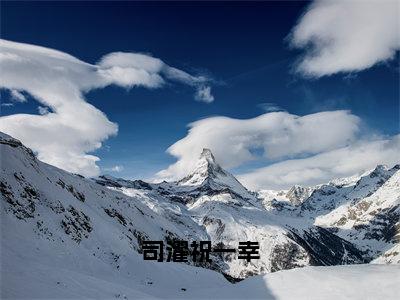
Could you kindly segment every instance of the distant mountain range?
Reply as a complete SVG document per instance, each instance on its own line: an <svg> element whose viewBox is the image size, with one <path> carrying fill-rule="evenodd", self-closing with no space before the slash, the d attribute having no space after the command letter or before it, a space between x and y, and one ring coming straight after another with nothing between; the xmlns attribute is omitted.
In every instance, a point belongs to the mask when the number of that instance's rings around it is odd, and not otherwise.
<svg viewBox="0 0 400 300"><path fill-rule="evenodd" d="M141 255L143 240L158 240L166 242L176 239L191 241L212 241L213 245L224 248L237 248L240 241L257 241L260 245L260 259L249 261L237 259L235 253L211 253L212 262L194 262L189 259L187 264L219 272L232 282L254 275L307 266L325 266L370 263L400 263L400 164L390 168L379 166L363 175L334 180L328 183L312 187L295 186L286 191L263 190L256 192L249 191L231 174L218 165L209 149L204 149L193 171L183 179L175 182L150 183L140 180L129 180L105 176L89 178L67 172L39 161L30 149L17 140L5 134L0 134L1 165L0 180L2 228L2 257L14 265L33 270L36 263L42 264L52 262L60 268L86 270L111 270L130 276L138 276L136 266L144 266Z"/></svg>

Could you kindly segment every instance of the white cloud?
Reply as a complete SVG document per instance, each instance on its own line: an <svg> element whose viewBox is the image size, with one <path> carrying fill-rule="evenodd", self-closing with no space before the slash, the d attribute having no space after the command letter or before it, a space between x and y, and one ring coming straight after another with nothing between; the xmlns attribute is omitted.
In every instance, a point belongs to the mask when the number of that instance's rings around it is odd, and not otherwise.
<svg viewBox="0 0 400 300"><path fill-rule="evenodd" d="M275 103L269 102L264 102L266 103L261 103L257 105L260 108L266 112L272 112L285 111L284 109Z"/></svg>
<svg viewBox="0 0 400 300"><path fill-rule="evenodd" d="M190 124L190 130L186 137L178 141L168 149L168 153L178 158L177 162L157 174L159 179L175 179L185 176L193 167L202 149L207 148L211 149L219 163L226 168L230 168L242 165L244 163L258 158L254 150L262 150L265 158L269 160L292 157L297 155L314 154L346 146L354 139L359 129L359 118L346 111L333 111L312 114L301 117L284 112L267 113L255 118L243 120L224 117L211 117Z"/></svg>
<svg viewBox="0 0 400 300"><path fill-rule="evenodd" d="M400 48L400 1L374 0L367 1L347 0L325 1L320 0L312 3L294 28L289 38L292 46L296 48L305 49L305 54L297 66L297 71L306 76L319 77L340 72L355 72L369 68L378 63L395 58L395 54Z"/></svg>
<svg viewBox="0 0 400 300"><path fill-rule="evenodd" d="M111 172L109 171L114 172L120 172L124 170L124 167L121 165L116 165L110 168L104 168L104 171Z"/></svg>
<svg viewBox="0 0 400 300"><path fill-rule="evenodd" d="M195 87L196 91L195 95L195 99L203 102L210 103L215 99L211 93L211 87L206 85L209 79L203 76L193 76L183 71L167 65L159 59L151 57L147 55L134 53L128 53L116 52L104 56L98 65L105 69L100 71L104 77L109 79L113 83L129 88L136 85L143 85L149 88L155 88L159 87L165 83L163 76L167 79L176 81Z"/></svg>
<svg viewBox="0 0 400 300"><path fill-rule="evenodd" d="M349 176L375 168L379 164L386 164L390 166L400 162L399 154L400 152L400 134L391 138L374 140L364 140L358 141L351 145L322 153L308 158L300 159L288 160L270 165L266 167L258 169L252 172L238 176L239 180L246 186L252 189L259 189L263 188L272 189L285 189L297 184L308 186L327 182L332 179Z"/></svg>
<svg viewBox="0 0 400 300"><path fill-rule="evenodd" d="M51 109L51 112L41 115L17 114L6 116L0 118L0 130L21 140L28 146L37 151L40 159L44 161L69 171L89 176L99 174L99 168L96 164L99 158L88 153L101 147L103 141L118 131L117 124L110 121L104 113L85 101L83 94L91 90L113 84L127 88L142 86L149 88L156 88L162 86L166 80L173 80L199 88L207 84L207 78L193 76L183 71L170 67L157 58L142 54L117 52L109 54L103 57L98 64L89 64L60 51L32 45L0 40L0 67L2 71L0 78L0 87L14 91L27 92L43 105Z"/></svg>
<svg viewBox="0 0 400 300"><path fill-rule="evenodd" d="M14 89L12 90L11 91L11 96L14 101L19 102L25 102L27 101L26 98L20 91Z"/></svg>
<svg viewBox="0 0 400 300"><path fill-rule="evenodd" d="M49 111L48 107L38 106L38 111L40 115L44 115L49 113Z"/></svg>
<svg viewBox="0 0 400 300"><path fill-rule="evenodd" d="M209 103L213 101L214 101L214 97L211 93L211 88L208 86L202 86L197 89L196 96L195 98L200 101L203 101Z"/></svg>

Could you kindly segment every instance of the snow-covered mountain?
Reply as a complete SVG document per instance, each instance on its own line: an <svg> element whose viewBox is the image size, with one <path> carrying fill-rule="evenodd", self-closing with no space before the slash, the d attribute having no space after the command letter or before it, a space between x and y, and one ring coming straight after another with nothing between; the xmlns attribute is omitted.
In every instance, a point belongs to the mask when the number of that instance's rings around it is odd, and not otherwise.
<svg viewBox="0 0 400 300"><path fill-rule="evenodd" d="M13 269L40 273L45 279L58 270L70 279L77 275L85 281L98 285L99 278L113 289L126 290L127 283L134 281L137 297L155 295L151 285L163 282L170 272L177 272L179 280L172 280L170 289L179 290L181 285L188 285L188 275L208 285L208 278L215 278L216 286L221 283L219 272L232 282L254 275L299 267L363 263L372 260L385 263L398 262L399 167L388 169L382 168L348 184L329 184L311 188L296 187L290 191L278 192L280 199L262 199L262 195L272 196L275 192L256 193L249 191L232 175L220 167L209 150L205 149L201 155L194 170L186 177L176 182L148 183L140 180L132 181L106 176L90 179L66 172L37 160L33 152L11 136L0 134L1 168L0 172L2 277L9 279L12 293L21 271L14 273ZM162 263L142 261L143 240L160 240L166 242L177 239L191 241L211 241L216 248L238 248L238 242L247 241L260 242L260 259L248 261L237 258L237 253L211 253L212 262ZM68 289L60 279L53 282L57 289ZM120 278L117 284L113 276Z"/></svg>
<svg viewBox="0 0 400 300"><path fill-rule="evenodd" d="M260 242L262 259L258 261L249 263L232 259L231 255L226 256L215 266L210 266L233 278L243 278L251 275L310 265L333 265L347 263L360 263L365 262L361 252L351 244L328 231L309 222L283 214L277 215L275 211L270 213L264 209L262 200L257 193L251 192L241 185L234 177L217 164L210 150L204 149L193 171L183 179L176 182L156 184L147 184L137 181L129 181L103 176L95 180L101 184L119 190L127 195L134 195L139 192L153 199L166 199L183 204L188 213L206 232L212 242L225 247L236 247L238 241L252 240ZM300 200L311 193L312 188L295 187L288 192L288 202L296 201L296 206Z"/></svg>
<svg viewBox="0 0 400 300"><path fill-rule="evenodd" d="M336 235L350 242L363 252L363 257L368 261L378 258L374 262L400 263L400 252L397 250L400 242L400 164L390 168L379 164L375 169L358 176L336 179L327 184L306 188L295 186L290 191L294 189L306 191L310 194L294 204L289 198L289 191L260 191L259 194L267 210L274 211L310 222L319 227L325 228Z"/></svg>
<svg viewBox="0 0 400 300"><path fill-rule="evenodd" d="M321 226L332 229L337 235L355 244L358 248L366 251L371 258L377 257L376 256L393 248L397 248L400 241L400 164L389 169L384 166L379 166L369 174L360 178L353 186L353 190L345 195L348 201L327 213L327 214L316 217L315 224ZM388 262L395 262L400 263L400 252L392 251L384 255Z"/></svg>
<svg viewBox="0 0 400 300"><path fill-rule="evenodd" d="M254 197L249 192L235 177L220 167L216 162L212 152L208 149L203 149L201 154L193 171L184 178L177 182L178 185L184 187L189 187L199 191L204 190L212 190L217 191L229 190L237 194L241 198L247 199L251 201Z"/></svg>

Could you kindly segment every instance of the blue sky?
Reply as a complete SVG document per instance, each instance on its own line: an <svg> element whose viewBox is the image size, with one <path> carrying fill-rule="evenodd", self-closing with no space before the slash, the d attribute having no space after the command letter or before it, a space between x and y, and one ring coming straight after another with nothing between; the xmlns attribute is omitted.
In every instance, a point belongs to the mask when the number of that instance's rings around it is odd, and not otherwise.
<svg viewBox="0 0 400 300"><path fill-rule="evenodd" d="M103 147L92 153L101 159L98 163L103 172L130 178L149 178L159 171L174 163L177 159L166 152L168 147L186 136L189 123L212 116L224 116L237 119L247 119L257 117L265 112L265 103L270 103L291 114L302 116L322 111L347 110L362 120L361 131L384 136L392 136L399 133L399 57L375 65L361 72L341 73L319 78L307 78L293 72L294 65L302 51L289 46L288 35L306 9L309 2L279 2L228 3L192 2L161 3L119 2L115 3L99 2L95 3L73 2L66 3L32 2L1 2L1 38L8 40L51 48L73 55L83 61L93 64L99 61L102 56L114 51L149 53L170 65L196 75L204 75L211 79L212 92L215 98L211 104L193 100L193 88L172 81L160 89L148 89L141 87L129 89L113 86L92 90L86 94L86 100L108 116L109 120L119 125L118 135L104 140ZM37 114L38 104L32 97L27 102L1 107L3 116L19 113ZM250 161L231 168L234 173L243 173L258 167L267 166L277 160L259 159ZM1 93L2 103L10 102L10 93L3 89ZM124 168L119 172L106 170L118 165Z"/></svg>

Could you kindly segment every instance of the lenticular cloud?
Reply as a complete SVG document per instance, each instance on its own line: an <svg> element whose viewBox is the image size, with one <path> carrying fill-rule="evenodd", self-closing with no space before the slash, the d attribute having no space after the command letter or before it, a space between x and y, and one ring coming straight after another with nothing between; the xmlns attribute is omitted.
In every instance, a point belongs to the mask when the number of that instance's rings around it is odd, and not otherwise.
<svg viewBox="0 0 400 300"><path fill-rule="evenodd" d="M203 148L211 149L217 161L225 168L246 167L252 162L257 166L238 175L238 179L248 188L255 190L262 189L286 189L298 184L308 186L326 182L334 178L350 176L373 168L378 164L386 164L391 166L399 162L398 155L400 151L400 135L390 136L380 136L361 131L362 120L351 112L343 110L322 112L301 116L294 115L287 112L272 112L248 119L237 119L225 117L212 117L203 119L190 124L188 134L168 148L168 153L176 157L177 161L166 169L157 173L154 181L179 179L188 174L193 168Z"/></svg>
<svg viewBox="0 0 400 300"><path fill-rule="evenodd" d="M259 159L256 153L261 151L264 158L271 160L294 157L298 155L314 154L344 146L354 139L359 129L359 118L347 111L333 111L329 112L323 112L302 116L293 115L286 112L279 112L267 113L251 119L236 119L225 117L212 117L191 123L187 136L173 144L167 151L178 159L176 163L161 171L157 175L159 179L176 179L186 175L192 169L199 154L204 147L212 150L219 163L226 168L236 167L252 160Z"/></svg>
<svg viewBox="0 0 400 300"><path fill-rule="evenodd" d="M49 112L42 115L20 114L5 116L0 118L0 130L19 139L38 153L39 159L69 171L80 173L87 176L93 176L99 174L99 168L96 164L99 158L88 153L99 148L104 140L118 132L118 126L109 120L105 114L92 105L85 101L84 94L92 89L101 88L113 84L127 88L138 86L153 88L161 87L168 79L192 86L197 90L202 90L207 84L208 79L201 76L197 77L167 65L159 59L143 54L117 52L109 54L103 57L98 64L89 64L63 52L39 46L0 40L0 66L2 73L0 80L0 87L7 89L12 93L24 91L49 109ZM196 91L196 99L206 102L210 101L210 94L203 99L199 99Z"/></svg>

